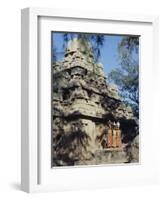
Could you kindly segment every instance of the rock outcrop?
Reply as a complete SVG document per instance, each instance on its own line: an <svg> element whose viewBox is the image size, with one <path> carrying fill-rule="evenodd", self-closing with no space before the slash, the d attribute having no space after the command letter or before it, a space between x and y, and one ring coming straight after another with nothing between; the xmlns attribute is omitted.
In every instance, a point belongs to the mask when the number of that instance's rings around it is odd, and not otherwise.
<svg viewBox="0 0 163 200"><path fill-rule="evenodd" d="M128 158L128 162L132 163L139 162L139 136L137 135L134 139L128 146L126 149L127 154Z"/></svg>

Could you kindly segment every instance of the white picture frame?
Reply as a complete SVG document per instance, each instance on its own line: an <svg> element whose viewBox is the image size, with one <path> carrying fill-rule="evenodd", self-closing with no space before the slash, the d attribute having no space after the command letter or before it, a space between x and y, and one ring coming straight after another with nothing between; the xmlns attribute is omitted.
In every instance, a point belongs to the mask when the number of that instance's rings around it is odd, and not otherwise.
<svg viewBox="0 0 163 200"><path fill-rule="evenodd" d="M21 85L22 99L21 148L21 186L22 190L27 192L48 191L55 191L77 189L86 189L105 188L117 186L136 185L153 184L158 183L159 178L158 167L159 160L157 154L158 148L157 143L153 143L153 138L159 138L159 131L156 118L154 117L155 109L150 107L158 98L157 84L158 60L158 16L143 16L98 12L90 12L75 10L59 10L43 8L26 8L22 10L21 33L22 48L21 52L22 78ZM87 32L130 34L142 35L140 59L141 57L140 78L140 89L141 103L140 108L141 152L141 160L139 164L135 165L122 166L122 165L115 166L81 167L56 169L52 169L49 162L50 156L50 147L48 147L51 135L49 124L50 116L50 78L50 68L51 66L49 58L50 51L49 44L49 31L55 30L60 31L85 31L83 27L87 27ZM150 99L150 90L153 90L153 95ZM149 116L149 107L152 116ZM150 82L154 79L154 83ZM109 29L109 24L112 29ZM46 64L47 68L44 67Z"/></svg>

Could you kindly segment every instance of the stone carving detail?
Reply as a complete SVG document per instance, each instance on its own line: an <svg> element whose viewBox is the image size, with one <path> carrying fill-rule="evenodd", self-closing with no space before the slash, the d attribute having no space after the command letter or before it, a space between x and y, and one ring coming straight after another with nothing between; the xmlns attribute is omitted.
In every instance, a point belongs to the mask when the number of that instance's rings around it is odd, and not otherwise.
<svg viewBox="0 0 163 200"><path fill-rule="evenodd" d="M137 125L134 120L131 108L126 106L121 100L119 96L117 87L116 85L108 86L105 77L102 64L96 63L95 62L90 44L85 42L83 45L81 40L74 39L69 42L65 52L65 56L62 62L58 62L53 65L53 98L52 111L53 121L52 125L53 133L53 151L52 155L53 161L53 166L92 164L127 162L127 158L124 147L123 140L126 130L124 127L126 122L131 121L131 126L135 128ZM112 159L112 157L116 157L116 159Z"/></svg>

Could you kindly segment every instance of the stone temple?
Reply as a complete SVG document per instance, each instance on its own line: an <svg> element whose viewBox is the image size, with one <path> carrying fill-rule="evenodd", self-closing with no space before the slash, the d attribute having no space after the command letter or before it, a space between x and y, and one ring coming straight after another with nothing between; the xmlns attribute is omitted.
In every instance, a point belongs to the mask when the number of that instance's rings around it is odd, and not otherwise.
<svg viewBox="0 0 163 200"><path fill-rule="evenodd" d="M135 119L134 119L131 107L125 105L121 100L118 93L118 89L116 85L108 85L104 72L102 64L96 62L93 53L91 45L88 42L81 39L74 38L73 40L69 41L62 61L53 63L52 73L53 77L52 108L52 166L63 166L86 165L106 164L115 163L126 163L132 160L129 152L126 146L132 144L133 140L138 133L138 125Z"/></svg>

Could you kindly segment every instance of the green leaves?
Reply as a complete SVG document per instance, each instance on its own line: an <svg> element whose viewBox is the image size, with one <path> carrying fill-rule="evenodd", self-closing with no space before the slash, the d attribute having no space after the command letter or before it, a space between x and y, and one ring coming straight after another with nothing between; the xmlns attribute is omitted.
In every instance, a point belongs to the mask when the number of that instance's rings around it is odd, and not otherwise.
<svg viewBox="0 0 163 200"><path fill-rule="evenodd" d="M101 54L100 53L100 48L103 46L104 42L104 35L96 34L76 33L64 33L63 36L64 43L63 46L65 49L65 45L66 47L68 41L74 39L72 38L76 37L82 41L84 46L84 44L88 45L85 43L89 42L91 43L93 54L94 52L95 60L98 60Z"/></svg>
<svg viewBox="0 0 163 200"><path fill-rule="evenodd" d="M113 82L118 85L119 88L121 93L120 94L126 103L132 106L135 116L138 117L139 109L139 59L139 54L138 56L139 50L139 37L137 36L125 36L121 41L118 46L118 58L120 62L120 67L112 70L108 76L110 82Z"/></svg>

